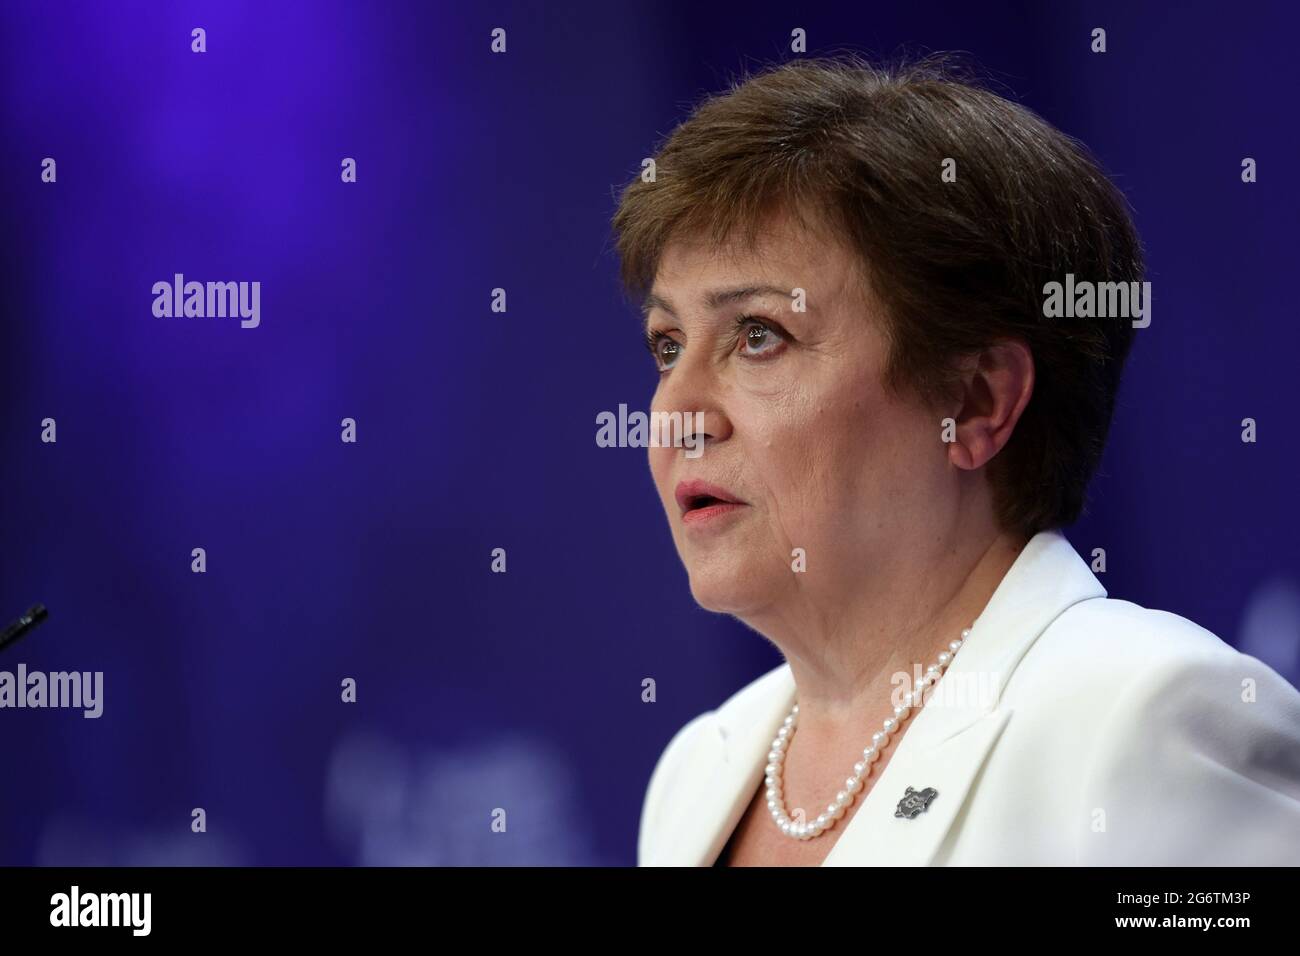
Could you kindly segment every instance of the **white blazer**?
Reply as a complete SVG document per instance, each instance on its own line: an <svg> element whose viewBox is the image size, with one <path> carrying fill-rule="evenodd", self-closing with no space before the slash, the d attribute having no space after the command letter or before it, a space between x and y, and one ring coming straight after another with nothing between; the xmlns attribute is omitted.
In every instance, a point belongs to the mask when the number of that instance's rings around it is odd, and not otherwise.
<svg viewBox="0 0 1300 956"><path fill-rule="evenodd" d="M913 713L892 757L846 826L822 865L1300 865L1300 693L1272 669L1184 618L1112 599L1060 531L1037 534L1016 559L934 691L981 687L986 691L935 699ZM716 709L693 718L672 737L653 770L644 800L638 839L638 866L709 866L714 863L763 780L769 745L794 702L795 686L787 663L745 686ZM926 809L910 817L896 813L908 787L937 791ZM828 766L828 777L847 769Z"/></svg>

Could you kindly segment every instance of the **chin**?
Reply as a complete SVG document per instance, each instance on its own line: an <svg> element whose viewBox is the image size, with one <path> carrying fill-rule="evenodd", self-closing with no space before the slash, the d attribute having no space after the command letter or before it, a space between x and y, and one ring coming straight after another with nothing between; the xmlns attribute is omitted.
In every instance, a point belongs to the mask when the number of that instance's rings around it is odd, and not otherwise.
<svg viewBox="0 0 1300 956"><path fill-rule="evenodd" d="M744 562L737 561L733 566L729 561L722 566L714 564L702 567L688 567L691 593L697 604L706 610L736 616L744 615L771 601L776 589L776 583L768 580Z"/></svg>

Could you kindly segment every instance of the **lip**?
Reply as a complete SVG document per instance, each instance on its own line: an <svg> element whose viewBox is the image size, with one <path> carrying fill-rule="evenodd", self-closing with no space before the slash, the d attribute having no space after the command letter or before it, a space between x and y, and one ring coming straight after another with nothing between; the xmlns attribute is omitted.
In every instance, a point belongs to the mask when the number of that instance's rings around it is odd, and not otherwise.
<svg viewBox="0 0 1300 956"><path fill-rule="evenodd" d="M692 479L678 484L675 490L675 497L683 523L694 525L713 521L723 516L738 511L747 504L726 489L698 479ZM714 500L705 506L693 506L694 502L706 497Z"/></svg>

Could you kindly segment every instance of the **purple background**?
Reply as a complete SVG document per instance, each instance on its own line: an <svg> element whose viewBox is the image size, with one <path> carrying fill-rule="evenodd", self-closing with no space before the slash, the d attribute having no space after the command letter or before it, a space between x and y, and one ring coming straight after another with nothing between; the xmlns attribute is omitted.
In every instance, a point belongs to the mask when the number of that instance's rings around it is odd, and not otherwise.
<svg viewBox="0 0 1300 956"><path fill-rule="evenodd" d="M1296 551L1295 298L1297 19L1280 5L993 4L845 5L645 3L607 4L6 3L0 13L0 204L4 242L0 355L0 624L41 600L51 619L0 658L0 669L104 671L104 717L87 721L78 710L0 710L0 863L630 864L649 770L676 728L779 662L770 646L737 623L694 607L640 450L596 447L597 412L647 406L655 378L633 310L621 298L608 228L617 189L701 94L722 88L739 67L784 58L792 27L808 30L810 52L966 49L1016 97L1092 147L1135 206L1153 281L1153 326L1139 333L1090 514L1068 534L1082 553L1106 547L1110 595L1186 615L1296 681L1300 676L1300 561ZM189 279L261 281L261 327L243 330L236 319L154 318L151 285L179 271ZM1109 53L1088 52L1092 27L1107 28ZM358 444L339 442L342 417L358 419ZM508 54L488 52L495 26L508 29ZM1259 183L1240 182L1242 157L1258 159ZM343 156L357 158L359 182L339 182ZM191 548L207 548L207 574L190 573ZM207 29L208 53L189 52L192 27ZM508 549L508 573L489 573L494 547ZM339 702L342 678L358 680L358 703ZM40 443L40 421L57 419L58 444ZM1258 420L1258 444L1238 440L1245 416ZM489 832L492 808L508 811L508 833ZM207 834L190 833L191 808L207 810ZM58 183L39 181L44 156L58 160ZM507 289L508 313L489 310L492 288ZM641 703L640 681L657 679L658 703Z"/></svg>

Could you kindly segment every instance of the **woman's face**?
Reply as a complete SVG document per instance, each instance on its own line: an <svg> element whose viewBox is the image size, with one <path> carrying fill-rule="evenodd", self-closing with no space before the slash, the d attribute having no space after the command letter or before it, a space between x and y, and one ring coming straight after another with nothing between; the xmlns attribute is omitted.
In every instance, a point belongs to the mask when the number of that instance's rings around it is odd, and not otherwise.
<svg viewBox="0 0 1300 956"><path fill-rule="evenodd" d="M678 240L666 248L647 303L646 323L661 373L651 412L702 412L703 452L676 447L650 447L650 467L696 600L707 609L759 620L795 595L831 608L848 587L865 597L892 564L905 564L909 546L932 546L956 506L953 479L941 439L940 414L887 392L882 379L887 354L877 305L869 300L847 248L800 232L789 219L777 220L752 253ZM803 289L806 311L796 311L795 289ZM711 504L707 492L737 504ZM797 572L797 549L802 549L805 571Z"/></svg>

